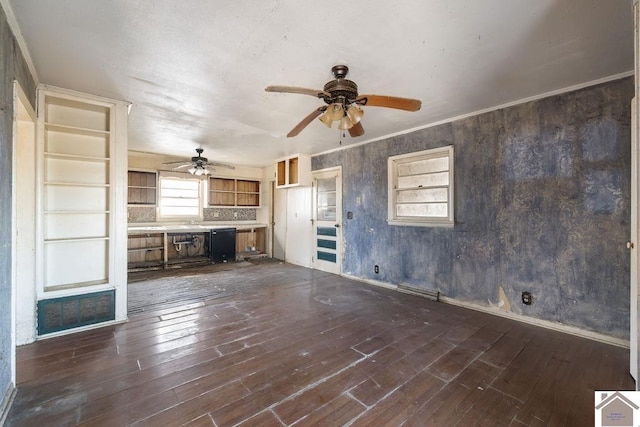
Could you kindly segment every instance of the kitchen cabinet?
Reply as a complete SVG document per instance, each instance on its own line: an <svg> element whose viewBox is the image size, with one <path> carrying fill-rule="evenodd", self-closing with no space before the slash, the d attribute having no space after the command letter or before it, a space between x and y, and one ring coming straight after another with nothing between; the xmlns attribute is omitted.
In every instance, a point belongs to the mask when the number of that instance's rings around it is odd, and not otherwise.
<svg viewBox="0 0 640 427"><path fill-rule="evenodd" d="M145 205L150 206L155 206L157 198L157 172L134 171L130 170L128 172L128 204L139 206Z"/></svg>
<svg viewBox="0 0 640 427"><path fill-rule="evenodd" d="M208 207L260 207L260 181L252 180L227 178L209 177L209 190Z"/></svg>
<svg viewBox="0 0 640 427"><path fill-rule="evenodd" d="M164 233L143 233L141 234L129 234L127 248L127 261L129 270L146 269L156 269L164 267L165 259L164 255L165 251L165 242Z"/></svg>
<svg viewBox="0 0 640 427"><path fill-rule="evenodd" d="M310 156L305 154L297 154L292 156L278 160L276 164L276 188L284 188L300 186L311 186L311 163Z"/></svg>

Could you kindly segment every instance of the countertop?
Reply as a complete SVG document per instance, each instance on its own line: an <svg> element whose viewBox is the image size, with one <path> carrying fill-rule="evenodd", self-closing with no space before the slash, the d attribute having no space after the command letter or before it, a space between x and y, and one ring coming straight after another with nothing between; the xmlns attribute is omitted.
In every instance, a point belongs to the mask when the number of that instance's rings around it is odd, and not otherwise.
<svg viewBox="0 0 640 427"><path fill-rule="evenodd" d="M151 233L157 233L161 232L172 233L177 233L182 232L187 233L206 232L213 229L230 228L234 228L237 230L251 230L259 228L266 228L266 224L254 222L203 222L205 223L191 224L169 223L133 223L128 225L128 234Z"/></svg>

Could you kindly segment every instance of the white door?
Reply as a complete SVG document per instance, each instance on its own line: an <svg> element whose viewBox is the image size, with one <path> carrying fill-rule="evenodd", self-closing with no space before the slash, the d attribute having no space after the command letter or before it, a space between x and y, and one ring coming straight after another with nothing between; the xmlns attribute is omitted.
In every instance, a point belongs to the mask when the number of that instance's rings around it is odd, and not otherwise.
<svg viewBox="0 0 640 427"><path fill-rule="evenodd" d="M638 204L639 202L639 185L640 176L638 172L638 167L640 164L640 151L638 146L639 124L637 115L639 111L637 103L637 97L632 100L632 110L631 173L631 232L630 241L626 244L630 251L630 343L630 372L632 376L636 381L636 389L640 390L638 386L638 317L638 272L640 264L639 252L637 246L640 241L638 226L640 211Z"/></svg>
<svg viewBox="0 0 640 427"><path fill-rule="evenodd" d="M342 205L341 168L313 172L313 244L314 248L312 268L336 274L341 274L342 248Z"/></svg>
<svg viewBox="0 0 640 427"><path fill-rule="evenodd" d="M303 267L312 268L312 262L311 258L312 250L312 190L310 186L298 186L286 189L286 204L287 208L286 221L286 239L285 244L286 256L285 261Z"/></svg>

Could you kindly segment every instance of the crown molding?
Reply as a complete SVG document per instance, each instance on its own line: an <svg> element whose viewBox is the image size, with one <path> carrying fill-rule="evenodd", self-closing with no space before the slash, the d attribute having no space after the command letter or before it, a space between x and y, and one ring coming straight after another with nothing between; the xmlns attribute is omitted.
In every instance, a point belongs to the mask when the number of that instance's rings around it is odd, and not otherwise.
<svg viewBox="0 0 640 427"><path fill-rule="evenodd" d="M5 12L8 24L15 38L27 65L37 86L39 83L39 78L34 64L16 19L13 11L9 3L9 0L0 0L0 4Z"/></svg>
<svg viewBox="0 0 640 427"><path fill-rule="evenodd" d="M510 102L460 115L412 128L374 138L364 141L335 148L322 152L311 155L313 157L353 148L370 143L391 138L397 136L411 133L416 131L433 127L498 110L546 98L552 96L570 92L612 81L632 76L634 75L634 71L632 70L598 79L558 89Z"/></svg>

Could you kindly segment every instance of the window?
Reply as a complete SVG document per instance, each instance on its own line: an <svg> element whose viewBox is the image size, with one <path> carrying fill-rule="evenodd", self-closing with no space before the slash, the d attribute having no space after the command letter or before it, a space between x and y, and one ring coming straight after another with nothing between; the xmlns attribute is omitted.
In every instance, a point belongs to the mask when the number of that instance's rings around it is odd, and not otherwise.
<svg viewBox="0 0 640 427"><path fill-rule="evenodd" d="M454 153L453 146L438 148L390 157L388 161L388 223L394 225L431 226L453 226L454 222L453 189L453 159Z"/></svg>
<svg viewBox="0 0 640 427"><path fill-rule="evenodd" d="M259 198L260 194L260 181L209 177L209 206L252 207L260 207L260 202Z"/></svg>
<svg viewBox="0 0 640 427"><path fill-rule="evenodd" d="M158 216L164 219L168 218L181 219L198 219L202 218L201 209L200 185L201 180L197 178L182 178L174 176L160 176L160 196L158 212Z"/></svg>

